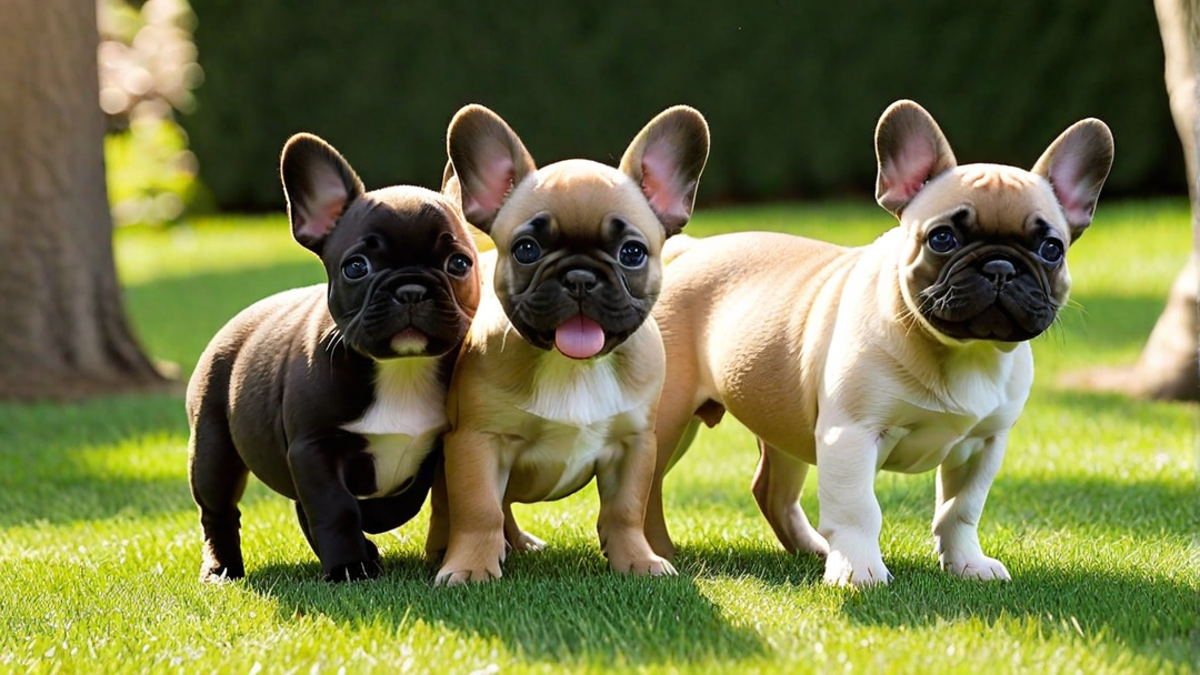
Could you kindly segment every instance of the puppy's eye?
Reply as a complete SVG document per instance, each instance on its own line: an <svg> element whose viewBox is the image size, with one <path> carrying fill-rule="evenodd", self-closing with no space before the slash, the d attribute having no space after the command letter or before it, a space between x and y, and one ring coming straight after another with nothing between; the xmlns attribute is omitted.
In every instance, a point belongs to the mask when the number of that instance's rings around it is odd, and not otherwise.
<svg viewBox="0 0 1200 675"><path fill-rule="evenodd" d="M1041 242L1038 248L1037 253L1045 262L1052 265L1061 261L1064 255L1064 251L1062 243L1056 239L1048 238Z"/></svg>
<svg viewBox="0 0 1200 675"><path fill-rule="evenodd" d="M447 260L446 265L446 271L453 276L458 277L463 277L469 272L473 264L470 258L466 255L459 253L451 255Z"/></svg>
<svg viewBox="0 0 1200 675"><path fill-rule="evenodd" d="M646 261L648 253L646 247L642 243L635 241L630 241L623 244L619 252L618 258L621 265L630 268L637 268L642 266Z"/></svg>
<svg viewBox="0 0 1200 675"><path fill-rule="evenodd" d="M355 255L345 261L342 266L342 273L345 278L349 280L356 280L361 279L366 276L371 272L371 267L369 261L363 256L359 255Z"/></svg>
<svg viewBox="0 0 1200 675"><path fill-rule="evenodd" d="M537 242L529 237L518 240L514 245L512 249L512 257L520 264L528 265L537 261L541 256L541 249Z"/></svg>
<svg viewBox="0 0 1200 675"><path fill-rule="evenodd" d="M934 229L927 237L927 244L932 251L941 254L947 253L958 247L959 243L953 230L949 227L942 226Z"/></svg>

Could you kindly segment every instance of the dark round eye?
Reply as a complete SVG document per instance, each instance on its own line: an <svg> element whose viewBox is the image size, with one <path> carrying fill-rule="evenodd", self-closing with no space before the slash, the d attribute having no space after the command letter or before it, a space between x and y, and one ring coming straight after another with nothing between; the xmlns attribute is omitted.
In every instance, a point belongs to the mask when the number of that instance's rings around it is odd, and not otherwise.
<svg viewBox="0 0 1200 675"><path fill-rule="evenodd" d="M512 256L518 263L526 265L536 262L541 256L541 249L537 242L531 238L523 238L515 243L512 249Z"/></svg>
<svg viewBox="0 0 1200 675"><path fill-rule="evenodd" d="M450 274L457 277L463 277L469 272L473 264L471 259L465 254L457 253L450 256L446 263L446 271Z"/></svg>
<svg viewBox="0 0 1200 675"><path fill-rule="evenodd" d="M954 232L951 228L942 226L934 229L927 237L927 243L930 249L937 253L947 253L957 248L958 244L957 238Z"/></svg>
<svg viewBox="0 0 1200 675"><path fill-rule="evenodd" d="M623 244L619 252L619 261L621 265L630 268L636 268L642 266L645 262L647 258L648 252L645 245L636 241L630 241Z"/></svg>
<svg viewBox="0 0 1200 675"><path fill-rule="evenodd" d="M1037 253L1046 263L1054 264L1062 260L1064 255L1064 251L1062 243L1055 239L1049 238L1042 241L1038 248Z"/></svg>
<svg viewBox="0 0 1200 675"><path fill-rule="evenodd" d="M352 280L357 280L367 276L371 270L370 262L363 256L359 255L355 255L345 261L342 265L342 272L345 278Z"/></svg>

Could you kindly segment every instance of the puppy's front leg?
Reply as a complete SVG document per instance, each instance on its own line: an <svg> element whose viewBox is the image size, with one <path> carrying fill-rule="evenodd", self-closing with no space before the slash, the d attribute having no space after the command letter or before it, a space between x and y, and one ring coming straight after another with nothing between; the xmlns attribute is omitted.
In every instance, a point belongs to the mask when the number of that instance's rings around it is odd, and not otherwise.
<svg viewBox="0 0 1200 675"><path fill-rule="evenodd" d="M1008 433L1007 429L986 440L981 450L956 467L940 466L938 471L937 504L933 525L935 548L942 569L960 577L983 580L1010 580L1010 576L1003 563L985 555L979 542L977 528L990 487L1001 465L1005 451Z"/></svg>
<svg viewBox="0 0 1200 675"><path fill-rule="evenodd" d="M374 578L381 573L377 551L364 537L358 502L345 486L341 477L341 462L348 452L358 451L362 439L349 434L296 440L289 446L287 457L300 505L297 512L307 518L310 542L318 553L326 580L336 582Z"/></svg>
<svg viewBox="0 0 1200 675"><path fill-rule="evenodd" d="M501 577L501 564L505 558L504 513L501 499L509 468L501 464L500 449L493 435L468 429L458 429L447 434L445 442L445 473L449 512L449 539L444 562L436 577L435 584L451 586L468 582L487 581Z"/></svg>
<svg viewBox="0 0 1200 675"><path fill-rule="evenodd" d="M877 470L879 434L844 422L823 423L819 419L816 431L820 518L818 531L828 542L829 549L824 578L826 583L841 586L861 586L887 583L890 575L882 559L879 543L882 521L881 510L874 492L874 478Z"/></svg>
<svg viewBox="0 0 1200 675"><path fill-rule="evenodd" d="M596 475L600 502L600 510L597 526L601 547L613 569L619 572L656 576L677 574L672 565L652 550L644 531L645 512L653 476L657 449L653 432L647 431L630 437L623 443L621 455L599 467Z"/></svg>

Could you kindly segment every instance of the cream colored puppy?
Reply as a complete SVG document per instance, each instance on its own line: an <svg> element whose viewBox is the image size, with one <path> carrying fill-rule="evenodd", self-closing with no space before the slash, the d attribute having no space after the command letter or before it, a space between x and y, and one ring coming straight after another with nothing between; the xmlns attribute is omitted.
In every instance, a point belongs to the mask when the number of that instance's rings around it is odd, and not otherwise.
<svg viewBox="0 0 1200 675"><path fill-rule="evenodd" d="M658 114L633 140L617 168L585 160L566 160L538 169L516 134L493 111L470 105L455 116L447 134L451 162L443 192L459 196L467 219L495 240L494 269L453 374L448 406L451 428L445 439L445 495L435 483L428 553L433 557L447 549L436 582L450 584L499 578L507 544L519 550L540 547L541 542L517 529L509 504L559 499L596 479L601 500L597 526L601 545L615 571L643 574L674 574L670 564L652 552L643 531L644 510L655 465L654 410L665 374L664 353L658 329L649 315L662 283L660 255L664 239L680 230L690 217L697 183L708 153L708 129L700 113L681 105Z"/></svg>
<svg viewBox="0 0 1200 675"><path fill-rule="evenodd" d="M827 554L825 581L837 585L887 583L889 576L878 542L883 517L872 486L878 469L912 473L939 469L933 533L942 568L962 578L1009 579L1005 565L983 552L976 532L988 491L1001 464L1008 436L1028 397L1035 369L1028 341L1047 329L1067 300L1070 283L1064 252L1089 225L1113 156L1112 136L1103 122L1089 118L1067 129L1045 152L1031 171L993 164L959 165L933 117L914 102L900 101L885 111L875 132L879 168L876 199L901 222L869 246L848 248L784 234L740 233L699 240L675 239L668 248L665 287L655 310L667 353L667 377L657 419L659 461L646 521L648 538L657 553L669 558L674 551L663 519L661 477L684 452L701 420L713 426L727 410L758 437L762 456L752 490L761 510L787 550ZM809 465L819 465L820 528L814 530L797 503Z"/></svg>

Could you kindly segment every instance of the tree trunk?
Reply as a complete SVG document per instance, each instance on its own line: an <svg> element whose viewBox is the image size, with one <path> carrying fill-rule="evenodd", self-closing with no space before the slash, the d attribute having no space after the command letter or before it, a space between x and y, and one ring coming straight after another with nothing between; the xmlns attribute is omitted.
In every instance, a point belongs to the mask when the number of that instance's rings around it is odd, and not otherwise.
<svg viewBox="0 0 1200 675"><path fill-rule="evenodd" d="M1165 310L1157 322L1134 370L1130 389L1136 395L1153 398L1181 400L1200 400L1200 328L1197 303L1200 291L1200 203L1197 164L1200 159L1200 132L1197 127L1200 122L1197 82L1200 77L1200 3L1196 0L1156 0L1155 4L1164 45L1166 82L1172 113L1185 155L1192 215L1193 253L1172 286Z"/></svg>
<svg viewBox="0 0 1200 675"><path fill-rule="evenodd" d="M113 227L107 199L103 151L104 121L98 103L96 0L0 0L0 123L0 301L0 400L64 399L164 386L164 379L141 350L126 321L114 265L112 245Z"/></svg>
<svg viewBox="0 0 1200 675"><path fill-rule="evenodd" d="M1165 57L1165 77L1172 115L1185 153L1192 215L1193 252L1169 292L1166 307L1156 323L1136 365L1131 367L1102 369L1066 378L1069 383L1079 382L1096 389L1118 391L1144 398L1200 401L1200 324L1198 320L1198 299L1200 288L1200 187L1198 181L1197 163L1200 158L1199 102L1197 83L1200 78L1200 0L1155 0Z"/></svg>

